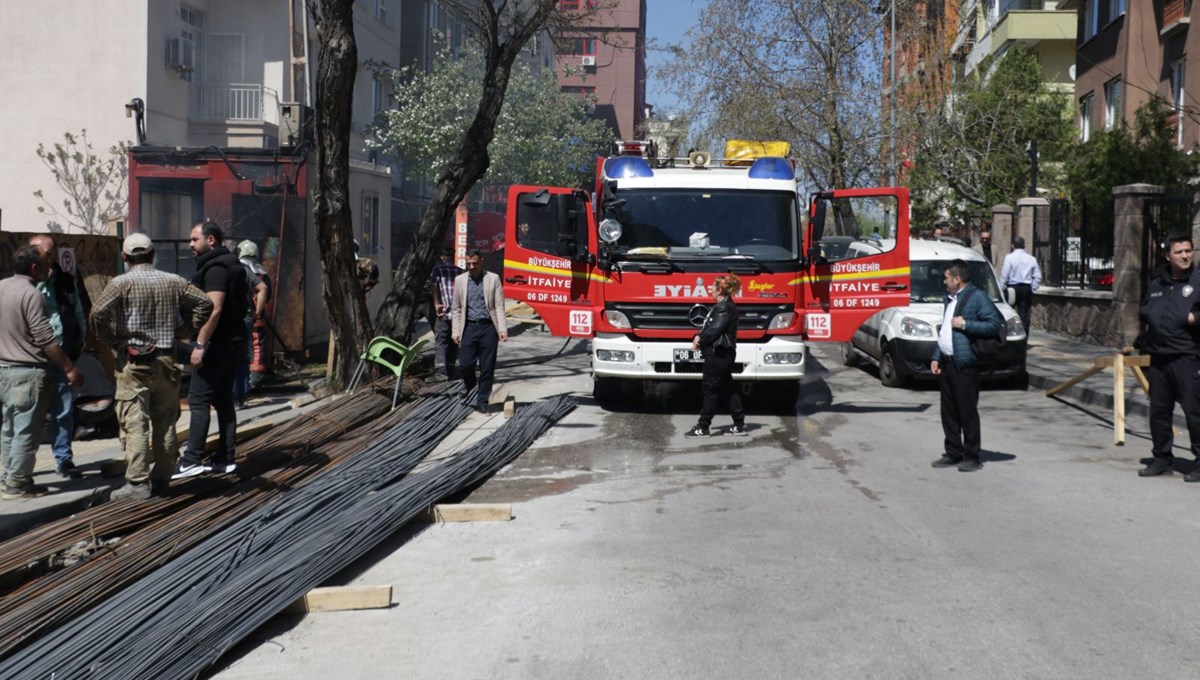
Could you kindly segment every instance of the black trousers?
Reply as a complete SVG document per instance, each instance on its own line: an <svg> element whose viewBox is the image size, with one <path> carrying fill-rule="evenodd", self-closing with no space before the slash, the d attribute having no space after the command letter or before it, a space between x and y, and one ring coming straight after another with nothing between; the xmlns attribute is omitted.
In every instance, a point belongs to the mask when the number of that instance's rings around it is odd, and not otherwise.
<svg viewBox="0 0 1200 680"><path fill-rule="evenodd" d="M1173 460L1173 418L1175 403L1179 403L1183 410L1189 433L1192 455L1200 461L1200 358L1186 355L1152 355L1148 371L1150 407L1150 424L1153 457Z"/></svg>
<svg viewBox="0 0 1200 680"><path fill-rule="evenodd" d="M735 387L732 377L732 368L735 358L735 351L706 350L702 374L702 406L698 424L705 428L709 428L718 409L723 407L728 409L735 425L744 425L744 412L740 394Z"/></svg>
<svg viewBox="0 0 1200 680"><path fill-rule="evenodd" d="M1015 290L1015 308L1028 337L1031 327L1031 308L1033 300L1033 290L1031 284L1013 284L1009 286Z"/></svg>
<svg viewBox="0 0 1200 680"><path fill-rule="evenodd" d="M234 403L234 383L239 364L245 361L246 349L245 339L213 341L205 353L202 366L193 370L189 384L188 403L190 414L188 444L181 460L195 465L205 458L205 445L211 421L210 407L216 410L218 426L218 441L217 448L212 457L214 463L228 462L233 459L236 443L236 411Z"/></svg>
<svg viewBox="0 0 1200 680"><path fill-rule="evenodd" d="M465 323L460 345L460 360L461 376L465 390L468 394L471 389L478 387L476 400L477 404L486 406L490 397L499 341L498 333L492 323ZM476 364L478 364L478 380L476 376Z"/></svg>
<svg viewBox="0 0 1200 680"><path fill-rule="evenodd" d="M977 367L959 367L951 358L940 363L941 373L939 377L941 417L944 433L944 452L948 457L978 462L980 456L981 436L978 403L980 388L980 373Z"/></svg>

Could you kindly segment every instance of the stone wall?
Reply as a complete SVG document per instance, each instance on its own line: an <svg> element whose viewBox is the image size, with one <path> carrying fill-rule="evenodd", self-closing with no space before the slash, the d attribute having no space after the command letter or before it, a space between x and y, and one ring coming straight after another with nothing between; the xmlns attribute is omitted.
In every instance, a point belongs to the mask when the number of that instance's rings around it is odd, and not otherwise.
<svg viewBox="0 0 1200 680"><path fill-rule="evenodd" d="M1074 290L1043 287L1035 294L1031 314L1031 322L1034 328L1086 343L1121 349L1126 343L1123 338L1122 331L1124 320L1117 312L1112 293L1108 291Z"/></svg>

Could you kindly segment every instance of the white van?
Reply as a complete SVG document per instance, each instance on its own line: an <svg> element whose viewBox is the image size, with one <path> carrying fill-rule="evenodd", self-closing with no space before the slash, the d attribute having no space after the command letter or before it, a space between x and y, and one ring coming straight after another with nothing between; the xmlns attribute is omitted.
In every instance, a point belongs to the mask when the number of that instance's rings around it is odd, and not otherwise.
<svg viewBox="0 0 1200 680"><path fill-rule="evenodd" d="M956 259L962 259L968 264L972 282L991 297L1006 322L1006 341L996 366L983 374L983 379L1004 379L1023 390L1029 380L1025 368L1027 335L1015 310L1001 297L995 274L989 262L980 253L965 247L940 241L912 240L910 246L911 281L909 306L883 310L869 318L843 347L843 365L854 366L864 354L878 363L880 380L885 386L900 387L911 379L935 379L929 368L942 322L946 292L943 280L944 265Z"/></svg>

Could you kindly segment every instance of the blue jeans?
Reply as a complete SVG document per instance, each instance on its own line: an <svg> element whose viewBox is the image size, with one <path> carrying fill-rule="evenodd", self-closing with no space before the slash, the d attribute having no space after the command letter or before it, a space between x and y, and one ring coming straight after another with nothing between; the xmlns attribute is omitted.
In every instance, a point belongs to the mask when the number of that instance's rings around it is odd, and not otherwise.
<svg viewBox="0 0 1200 680"><path fill-rule="evenodd" d="M486 407L490 398L499 340L498 333L491 322L482 324L466 323L462 334L460 348L460 358L461 376L465 392L468 393L478 385L476 400L477 404ZM478 363L479 375L476 381L476 363Z"/></svg>
<svg viewBox="0 0 1200 680"><path fill-rule="evenodd" d="M435 324L435 345L436 349L435 360L435 367L444 372L447 378L452 380L458 377L458 358L459 348L452 340L452 318L448 315L437 317Z"/></svg>
<svg viewBox="0 0 1200 680"><path fill-rule="evenodd" d="M74 400L73 389L69 386L65 373L58 366L52 366L49 370L50 395L49 408L50 429L53 434L53 442L52 447L57 466L61 468L64 463L73 462L72 444L74 428L73 412Z"/></svg>
<svg viewBox="0 0 1200 680"><path fill-rule="evenodd" d="M3 465L4 482L8 487L21 488L31 485L37 450L40 443L43 425L50 398L47 369L42 367L0 366L0 394L4 395L0 433L0 461Z"/></svg>

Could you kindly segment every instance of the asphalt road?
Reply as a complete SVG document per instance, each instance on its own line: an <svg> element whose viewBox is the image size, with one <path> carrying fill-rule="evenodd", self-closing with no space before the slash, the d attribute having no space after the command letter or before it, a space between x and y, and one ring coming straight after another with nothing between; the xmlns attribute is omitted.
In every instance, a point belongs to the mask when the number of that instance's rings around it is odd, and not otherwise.
<svg viewBox="0 0 1200 680"><path fill-rule="evenodd" d="M699 408L696 385L658 391L614 413L593 405L583 346L573 346L549 363L538 361L563 341L524 333L502 348L504 386L522 401L564 391L581 395L581 407L469 500L514 503L512 522L437 525L392 538L343 577L345 583L394 585L392 609L279 617L227 657L219 678L742 678L1195 678L1200 621L1193 591L1200 562L1200 485L1183 484L1181 476L1146 480L1135 475L1149 442L1137 431L1118 449L1103 415L1045 398L1038 392L986 391L981 400L985 469L976 473L932 469L941 440L936 391L883 389L871 372L838 366L834 347L818 350L798 404L779 392L752 401L748 438L683 439Z"/></svg>

